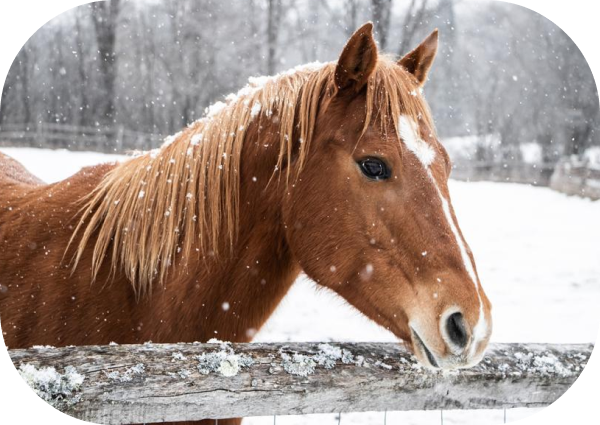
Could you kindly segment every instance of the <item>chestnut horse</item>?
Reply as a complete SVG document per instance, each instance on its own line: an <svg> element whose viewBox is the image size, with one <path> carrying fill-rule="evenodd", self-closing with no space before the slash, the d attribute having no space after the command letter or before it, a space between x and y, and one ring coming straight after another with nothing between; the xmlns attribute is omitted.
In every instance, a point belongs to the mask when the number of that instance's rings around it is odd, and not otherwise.
<svg viewBox="0 0 600 425"><path fill-rule="evenodd" d="M481 359L491 333L491 305L481 287L471 252L461 233L451 205L447 183L451 168L449 157L435 135L431 115L421 92L437 50L437 30L398 62L380 56L368 22L349 39L337 62L308 65L271 78L253 79L240 92L213 106L205 117L171 138L160 148L120 163L89 167L61 182L45 185L8 157L0 156L0 310L4 340L10 348L46 344L55 346L121 343L206 341L211 338L248 342L275 309L301 271L322 286L329 287L370 318L404 340L424 366L447 369L472 366Z"/></svg>

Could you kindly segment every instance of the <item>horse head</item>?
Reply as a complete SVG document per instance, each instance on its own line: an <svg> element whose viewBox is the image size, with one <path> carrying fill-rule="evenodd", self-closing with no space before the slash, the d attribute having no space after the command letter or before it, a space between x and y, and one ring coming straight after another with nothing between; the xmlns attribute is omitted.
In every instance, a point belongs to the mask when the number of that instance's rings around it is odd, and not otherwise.
<svg viewBox="0 0 600 425"><path fill-rule="evenodd" d="M429 110L421 92L437 50L438 36L436 30L416 48L397 62L379 56L370 23L360 28L348 41L339 58L328 87L319 104L310 148L294 183L290 188L283 207L289 246L306 274L318 283L336 292L371 319L390 330L410 346L421 363L434 368L448 369L472 366L481 360L492 330L491 305L480 284L473 256L459 228L450 199L448 185L451 163L447 153L436 137Z"/></svg>

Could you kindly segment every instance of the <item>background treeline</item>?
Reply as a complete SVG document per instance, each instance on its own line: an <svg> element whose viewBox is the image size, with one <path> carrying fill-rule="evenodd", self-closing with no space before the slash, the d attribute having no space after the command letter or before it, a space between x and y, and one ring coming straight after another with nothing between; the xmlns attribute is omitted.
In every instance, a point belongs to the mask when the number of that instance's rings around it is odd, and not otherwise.
<svg viewBox="0 0 600 425"><path fill-rule="evenodd" d="M524 146L538 146L537 162L554 165L562 156L581 155L586 149L599 144L597 132L599 121L597 92L590 69L576 45L552 22L522 7L498 2L478 3L456 0L159 0L134 1L114 0L81 6L51 20L28 41L15 60L3 88L0 115L0 128L19 123L33 130L38 123L61 123L85 127L109 128L118 127L139 132L168 135L202 116L206 106L243 86L249 76L275 73L305 62L335 60L348 36L364 21L373 20L380 49L395 56L407 52L436 27L440 29L441 49L425 91L442 138L469 136L471 153L467 159L483 163L498 163L505 167L526 162Z"/></svg>

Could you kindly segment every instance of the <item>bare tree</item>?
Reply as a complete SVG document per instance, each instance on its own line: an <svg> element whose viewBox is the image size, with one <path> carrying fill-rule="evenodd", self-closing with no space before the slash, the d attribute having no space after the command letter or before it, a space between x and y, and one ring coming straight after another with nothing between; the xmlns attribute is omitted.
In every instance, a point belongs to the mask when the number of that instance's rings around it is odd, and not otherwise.
<svg viewBox="0 0 600 425"><path fill-rule="evenodd" d="M318 23L319 12L322 10L327 14L326 21L330 26L337 29L348 38L352 35L359 25L358 21L360 0L345 0L344 5L341 11L336 2L332 7L328 0L321 0L314 3L309 3L311 8L313 8L313 14L316 14L317 21L313 23L311 31Z"/></svg>
<svg viewBox="0 0 600 425"><path fill-rule="evenodd" d="M411 0L411 2L405 13L404 20L401 33L399 49L398 50L399 55L403 55L407 53L410 47L414 42L415 35L418 31L420 25L424 19L428 11L428 0Z"/></svg>
<svg viewBox="0 0 600 425"><path fill-rule="evenodd" d="M358 12L359 0L346 0L344 4L345 31L345 33L349 38L358 27Z"/></svg>
<svg viewBox="0 0 600 425"><path fill-rule="evenodd" d="M373 21L374 20L375 34L378 39L380 48L384 51L386 47L388 39L389 30L391 14L392 0L371 0Z"/></svg>
<svg viewBox="0 0 600 425"><path fill-rule="evenodd" d="M109 1L99 1L91 4L92 16L96 33L96 39L99 57L99 67L102 76L103 86L105 93L103 112L101 115L102 120L111 123L115 121L115 94L116 64L117 58L115 50L116 37L117 33L117 24L121 2L121 0L111 0Z"/></svg>
<svg viewBox="0 0 600 425"><path fill-rule="evenodd" d="M275 73L276 66L277 42L278 38L282 13L282 0L268 0L267 15L267 74L271 75Z"/></svg>
<svg viewBox="0 0 600 425"><path fill-rule="evenodd" d="M21 49L12 65L11 72L7 76L2 92L2 96L0 106L0 123L12 122L16 122L28 124L32 123L32 104L30 94L31 54L30 50L32 46L26 45Z"/></svg>
<svg viewBox="0 0 600 425"><path fill-rule="evenodd" d="M82 86L88 84L89 72L86 66L86 53L84 47L85 42L83 36L84 29L82 21L86 18L83 14L83 8L77 8L75 11L75 40L73 53L76 55L77 63L77 70L79 82ZM89 116L90 112L90 102L88 93L88 90L81 90L80 107L80 111L78 125L83 126L89 125L91 120Z"/></svg>
<svg viewBox="0 0 600 425"><path fill-rule="evenodd" d="M402 3L391 0L263 0L200 2L196 0L128 1L114 0L83 7L51 22L33 36L12 65L2 92L1 123L28 124L48 120L88 126L96 122L111 126L116 121L132 130L169 134L201 116L205 107L245 84L249 76L278 72L280 68L316 60L335 60L344 41L366 19L373 18L381 48L404 54L435 27L440 28L440 47L434 70L425 90L441 138L480 135L482 140L503 140L499 147L484 143L476 154L481 161L492 163L518 157L523 143L538 143L545 162L554 163L562 155L581 154L591 145L598 145L597 129L600 120L597 93L588 65L572 41L552 23L521 8L495 3L456 8L459 0L406 0Z"/></svg>
<svg viewBox="0 0 600 425"><path fill-rule="evenodd" d="M23 107L23 122L28 123L32 122L32 100L30 96L31 92L30 83L30 57L31 55L28 48L26 47L21 50L18 56L19 72L19 77L21 84L22 95L21 95Z"/></svg>

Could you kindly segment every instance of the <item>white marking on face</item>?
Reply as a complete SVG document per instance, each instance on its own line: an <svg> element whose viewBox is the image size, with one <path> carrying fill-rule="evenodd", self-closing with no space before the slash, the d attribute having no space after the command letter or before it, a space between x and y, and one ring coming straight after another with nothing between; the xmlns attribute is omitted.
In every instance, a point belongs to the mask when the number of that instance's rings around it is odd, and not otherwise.
<svg viewBox="0 0 600 425"><path fill-rule="evenodd" d="M487 325L484 312L483 311L483 304L480 293L480 287L471 258L468 254L463 240L459 233L458 229L451 214L448 202L440 191L430 170L428 168L427 172L435 187L442 203L442 208L451 230L454 235L464 264L468 274L475 286L479 302L479 316L478 321L472 331L472 335L473 343L471 344L469 356L473 356L479 341L483 339L487 332Z"/></svg>
<svg viewBox="0 0 600 425"><path fill-rule="evenodd" d="M478 282L472 261L467 252L466 247L462 239L456 226L450 210L449 204L439 189L430 170L427 170L429 177L433 182L442 203L442 208L451 230L456 240L464 264L468 274L475 284L475 285L478 290Z"/></svg>
<svg viewBox="0 0 600 425"><path fill-rule="evenodd" d="M420 161L426 168L433 163L435 156L435 151L430 145L420 138L416 123L410 118L403 115L399 117L399 135L406 146Z"/></svg>
<svg viewBox="0 0 600 425"><path fill-rule="evenodd" d="M408 149L415 154L423 165L430 179L434 186L442 204L442 209L446 219L453 234L466 270L469 276L474 283L480 305L478 322L473 329L473 342L471 346L469 355L473 356L477 346L477 342L484 338L487 333L488 328L483 309L483 304L481 296L479 283L472 260L467 251L465 243L458 230L457 226L451 213L449 203L440 190L429 166L432 164L435 157L435 152L430 145L420 138L417 125L411 118L404 115L399 116L399 133L400 137Z"/></svg>

